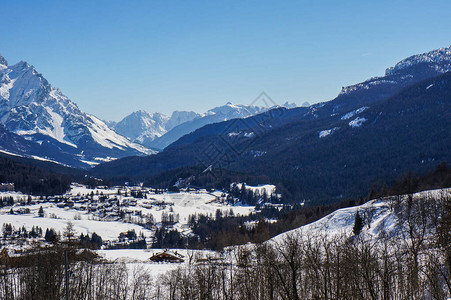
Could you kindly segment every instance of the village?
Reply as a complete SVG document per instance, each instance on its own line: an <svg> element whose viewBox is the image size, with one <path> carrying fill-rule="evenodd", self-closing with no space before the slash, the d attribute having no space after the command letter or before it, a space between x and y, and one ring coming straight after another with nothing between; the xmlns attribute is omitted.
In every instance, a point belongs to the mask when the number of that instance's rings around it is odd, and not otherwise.
<svg viewBox="0 0 451 300"><path fill-rule="evenodd" d="M112 187L100 186L92 188L73 182L70 191L63 195L49 196L37 196L27 195L8 189L0 192L0 216L2 229L1 244L9 248L18 250L23 249L36 242L51 243L60 238L69 222L80 239L88 246L100 249L146 249L166 246L156 240L164 235L176 236L177 244L168 244L184 248L189 238L193 237L192 223L196 218L203 217L214 219L218 217L237 216L247 216L257 211L255 207L240 203L235 197L224 191L184 188L176 192L171 192L139 186L118 186ZM263 186L261 190L275 188L272 186ZM253 226L251 222L246 222L246 226ZM11 185L2 184L5 188ZM259 187L248 187L255 190Z"/></svg>

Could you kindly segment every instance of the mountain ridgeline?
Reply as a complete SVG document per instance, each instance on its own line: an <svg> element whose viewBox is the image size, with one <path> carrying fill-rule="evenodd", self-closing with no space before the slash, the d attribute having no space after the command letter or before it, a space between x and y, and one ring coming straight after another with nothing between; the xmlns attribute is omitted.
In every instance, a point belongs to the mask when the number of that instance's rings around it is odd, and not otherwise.
<svg viewBox="0 0 451 300"><path fill-rule="evenodd" d="M246 118L266 111L274 107L250 105L236 105L229 102L225 105L214 108L202 114L185 111L174 111L170 117L160 113L152 113L144 111L137 111L127 116L119 122L110 124L110 127L120 134L135 142L154 149L163 149L185 135L190 133L206 125L210 124L238 118ZM295 107L294 104L285 103L283 107Z"/></svg>
<svg viewBox="0 0 451 300"><path fill-rule="evenodd" d="M344 88L336 98L331 101L294 109L278 108L244 119L235 119L207 125L182 137L158 154L147 157L129 157L98 166L93 169L93 174L111 177L119 176L128 180L144 180L162 172L188 166L200 166L220 176L223 170L254 175L265 175L285 189L288 199L296 202L308 199L331 202L344 198L366 195L372 184L381 180L390 182L409 169L420 174L434 168L442 161L451 162L450 150L451 142L450 134L451 74L451 48L444 48L408 58L387 70L385 76L371 79L359 84Z"/></svg>

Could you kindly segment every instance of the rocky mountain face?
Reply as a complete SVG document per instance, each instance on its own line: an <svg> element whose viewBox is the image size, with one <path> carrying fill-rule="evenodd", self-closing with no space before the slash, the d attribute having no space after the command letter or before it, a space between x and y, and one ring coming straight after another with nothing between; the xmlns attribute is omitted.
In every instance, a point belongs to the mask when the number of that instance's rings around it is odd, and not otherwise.
<svg viewBox="0 0 451 300"><path fill-rule="evenodd" d="M58 162L62 152L74 156L78 162L75 166L85 166L116 158L132 155L149 154L153 152L140 145L134 143L110 129L104 122L93 116L83 112L58 89L53 87L34 67L23 61L11 66L7 63L6 59L0 56L0 121L9 131L37 144L37 148L45 143L50 148L54 148L59 150L41 154Z"/></svg>

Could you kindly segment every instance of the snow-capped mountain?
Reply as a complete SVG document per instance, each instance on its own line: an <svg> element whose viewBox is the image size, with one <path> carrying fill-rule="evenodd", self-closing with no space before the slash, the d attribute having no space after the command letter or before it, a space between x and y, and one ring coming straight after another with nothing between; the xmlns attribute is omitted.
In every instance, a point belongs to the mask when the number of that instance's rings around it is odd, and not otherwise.
<svg viewBox="0 0 451 300"><path fill-rule="evenodd" d="M160 113L153 113L140 110L127 116L118 123L108 122L110 127L120 134L127 137L134 142L153 148L162 149L174 142L181 137L205 125L237 118L244 118L258 114L267 111L271 107L264 107L249 105L236 105L229 102L225 105L221 106L212 109L202 114L189 111L174 111L170 117ZM286 102L283 106L289 108L295 107L297 105Z"/></svg>
<svg viewBox="0 0 451 300"><path fill-rule="evenodd" d="M23 61L11 66L7 63L6 59L0 56L0 121L8 130L40 145L44 144L52 144L62 152L66 152L77 156L82 163L89 164L129 155L147 154L152 152L142 146L134 143L110 129L104 122L93 116L83 112L67 97L58 89L53 87L34 67ZM54 157L57 162L59 153L45 153L49 157Z"/></svg>
<svg viewBox="0 0 451 300"><path fill-rule="evenodd" d="M401 73L401 71L409 67L416 65L425 63L429 64L429 68L432 68L441 73L447 72L451 70L451 46L445 48L440 48L426 53L414 55L407 58L399 62L393 67L387 68L386 75L393 75Z"/></svg>
<svg viewBox="0 0 451 300"><path fill-rule="evenodd" d="M393 67L387 68L383 77L375 77L358 84L345 87L341 90L340 95L347 95L364 90L368 90L374 87L381 86L394 86L405 82L409 83L451 71L451 46L445 48L441 48L425 53L411 56L399 62Z"/></svg>
<svg viewBox="0 0 451 300"><path fill-rule="evenodd" d="M249 105L236 105L229 102L225 105L217 107L210 110L189 121L179 124L160 137L156 138L148 143L144 143L145 146L152 147L158 149L163 149L183 136L192 132L206 125L225 121L238 118L245 118L259 114L275 107L268 107ZM292 108L296 106L295 104L289 104L287 101L283 106L288 108Z"/></svg>
<svg viewBox="0 0 451 300"><path fill-rule="evenodd" d="M197 118L200 118L202 115L198 113L191 111L174 111L171 116L168 120L166 124L165 129L168 131L179 125L183 123L188 122Z"/></svg>
<svg viewBox="0 0 451 300"><path fill-rule="evenodd" d="M127 137L133 141L141 143L146 139L153 139L156 137L160 136L166 132L165 125L168 121L168 117L162 114L158 113L152 113L140 110L127 116L113 127L116 132L122 135Z"/></svg>
<svg viewBox="0 0 451 300"><path fill-rule="evenodd" d="M394 75L389 75L384 79L399 82L395 84L368 85L362 82L361 87L347 94L343 94L330 101L291 109L280 108L254 116L239 122L231 120L207 125L183 136L155 156L134 160L121 160L95 167L96 174L110 174L146 178L159 173L197 164L202 167L216 164L217 169L226 168L231 171L258 175L262 174L279 179L289 178L302 187L299 198L322 198L326 201L348 197L361 197L360 192L382 177L392 181L408 170L420 173L431 168L438 161L451 161L449 149L450 116L451 72L441 73L447 68L436 71L435 63L420 63L399 71ZM178 128L188 124L181 124L157 140L165 139ZM214 148L215 157L211 158L210 148ZM441 59L441 63L444 67L447 59ZM227 160L220 157L225 152Z"/></svg>
<svg viewBox="0 0 451 300"><path fill-rule="evenodd" d="M155 139L165 134L167 131L180 124L200 117L201 115L194 112L182 111L177 111L173 112L171 118L161 113L153 113L140 110L127 116L119 122L115 123L110 123L110 128L114 129L118 133L129 138L131 141L145 145L151 142Z"/></svg>

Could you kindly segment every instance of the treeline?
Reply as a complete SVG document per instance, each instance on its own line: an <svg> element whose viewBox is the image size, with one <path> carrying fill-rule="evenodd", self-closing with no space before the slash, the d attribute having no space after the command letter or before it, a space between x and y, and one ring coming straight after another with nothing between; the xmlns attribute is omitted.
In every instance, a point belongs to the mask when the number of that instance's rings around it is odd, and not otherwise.
<svg viewBox="0 0 451 300"><path fill-rule="evenodd" d="M451 169L446 162L442 162L432 171L423 176L419 176L414 173L409 171L400 176L390 188L386 183L375 183L371 189L368 198L374 198L392 195L397 195L413 193L426 190L438 189L451 187Z"/></svg>
<svg viewBox="0 0 451 300"><path fill-rule="evenodd" d="M257 175L247 174L221 169L217 169L210 171L206 170L206 167L194 166L189 166L187 167L183 167L168 171L163 172L157 175L151 176L144 181L144 186L155 188L160 188L169 189L181 179L183 180L180 186L184 186L188 185L192 187L211 189L229 189L232 182L245 182L250 185L254 185L270 183L270 177L263 175Z"/></svg>

